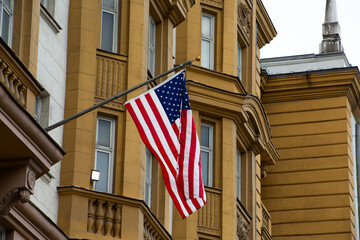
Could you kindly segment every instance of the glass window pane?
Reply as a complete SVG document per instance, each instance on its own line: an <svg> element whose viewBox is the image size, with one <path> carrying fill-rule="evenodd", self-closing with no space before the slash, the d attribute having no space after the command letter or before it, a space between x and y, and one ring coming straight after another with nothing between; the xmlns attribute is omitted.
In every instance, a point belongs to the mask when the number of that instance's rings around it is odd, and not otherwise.
<svg viewBox="0 0 360 240"><path fill-rule="evenodd" d="M209 172L209 153L204 151L201 151L201 162L202 176L203 184L206 186L210 185L209 184L209 178L208 180Z"/></svg>
<svg viewBox="0 0 360 240"><path fill-rule="evenodd" d="M103 0L102 3L102 7L110 9L114 9L115 8L115 4L114 0Z"/></svg>
<svg viewBox="0 0 360 240"><path fill-rule="evenodd" d="M237 177L237 196L240 201L241 199L241 181L240 177Z"/></svg>
<svg viewBox="0 0 360 240"><path fill-rule="evenodd" d="M5 0L3 1L5 5L7 8L8 9L10 9L10 0Z"/></svg>
<svg viewBox="0 0 360 240"><path fill-rule="evenodd" d="M151 191L150 193L151 189L150 185L145 182L145 199L144 199L147 205L150 207L151 193Z"/></svg>
<svg viewBox="0 0 360 240"><path fill-rule="evenodd" d="M110 147L110 137L111 123L112 122L100 119L99 118L98 122L97 143L98 145Z"/></svg>
<svg viewBox="0 0 360 240"><path fill-rule="evenodd" d="M99 171L100 171L100 179L95 184L95 190L100 191L107 192L108 181L109 159L110 156L109 153L108 153L97 151L96 154L96 164L95 169Z"/></svg>
<svg viewBox="0 0 360 240"><path fill-rule="evenodd" d="M201 146L209 147L209 140L210 128L207 126L202 125L201 128Z"/></svg>
<svg viewBox="0 0 360 240"><path fill-rule="evenodd" d="M202 24L201 28L202 33L202 37L209 37L210 39L211 35L211 18L209 17L210 16L202 15Z"/></svg>
<svg viewBox="0 0 360 240"><path fill-rule="evenodd" d="M10 16L3 8L2 28L1 36L5 42L9 44L9 36L10 20Z"/></svg>
<svg viewBox="0 0 360 240"><path fill-rule="evenodd" d="M209 41L203 40L202 39L201 46L201 66L206 68L210 68L210 46L211 46Z"/></svg>
<svg viewBox="0 0 360 240"><path fill-rule="evenodd" d="M152 155L147 149L146 154L146 161L145 165L146 163L145 170L145 176L146 180L151 181L151 175Z"/></svg>
<svg viewBox="0 0 360 240"><path fill-rule="evenodd" d="M114 28L114 14L103 11L102 14L102 23L101 42L101 49L108 51L113 51L113 42L114 34L113 30Z"/></svg>

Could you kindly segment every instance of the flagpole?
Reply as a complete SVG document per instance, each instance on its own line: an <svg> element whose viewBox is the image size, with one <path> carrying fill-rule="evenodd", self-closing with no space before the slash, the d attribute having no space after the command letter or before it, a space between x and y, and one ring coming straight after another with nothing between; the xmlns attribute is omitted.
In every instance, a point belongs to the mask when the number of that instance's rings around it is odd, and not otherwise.
<svg viewBox="0 0 360 240"><path fill-rule="evenodd" d="M165 76L170 73L189 65L194 61L200 61L200 57L199 56L194 59L195 60L190 60L175 67L153 78L148 80L125 91L111 97L88 108L83 110L76 114L56 123L44 129L48 132L50 131L81 116L94 110L95 109L104 105L133 91L158 79Z"/></svg>

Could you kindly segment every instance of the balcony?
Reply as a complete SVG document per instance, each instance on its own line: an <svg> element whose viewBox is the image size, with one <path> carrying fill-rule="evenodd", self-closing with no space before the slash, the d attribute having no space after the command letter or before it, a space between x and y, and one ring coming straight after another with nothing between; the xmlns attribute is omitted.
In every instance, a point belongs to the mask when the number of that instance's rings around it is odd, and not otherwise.
<svg viewBox="0 0 360 240"><path fill-rule="evenodd" d="M207 202L204 207L199 210L198 219L198 232L201 233L208 234L221 237L221 215L222 217L221 208L221 189L217 189L213 188L205 187L206 191Z"/></svg>
<svg viewBox="0 0 360 240"><path fill-rule="evenodd" d="M251 217L242 204L238 201L237 204L237 233L238 239L245 240L249 240L250 238L250 229Z"/></svg>
<svg viewBox="0 0 360 240"><path fill-rule="evenodd" d="M155 240L166 239L172 239L170 235L163 226L150 211L146 205L142 200L134 199L116 195L98 192L87 189L74 186L64 186L58 188L60 199L59 215L59 225L70 237L75 238L96 239L100 240L113 239L136 239L141 238ZM70 220L75 224L70 224Z"/></svg>
<svg viewBox="0 0 360 240"><path fill-rule="evenodd" d="M269 213L265 207L266 206L262 205L262 216L261 239L264 240L273 240L272 236L271 235L271 218Z"/></svg>
<svg viewBox="0 0 360 240"><path fill-rule="evenodd" d="M33 115L35 110L35 101L36 97L40 94L43 88L34 77L27 68L18 58L15 54L5 42L1 38L0 43L0 82L3 87L9 92L16 101L30 113Z"/></svg>
<svg viewBox="0 0 360 240"><path fill-rule="evenodd" d="M119 54L115 54L107 52L98 49L97 54L97 76L95 94L95 104L109 98L125 90L126 78L127 61L127 57ZM111 108L120 109L123 107L124 97L123 97L110 102L106 106Z"/></svg>

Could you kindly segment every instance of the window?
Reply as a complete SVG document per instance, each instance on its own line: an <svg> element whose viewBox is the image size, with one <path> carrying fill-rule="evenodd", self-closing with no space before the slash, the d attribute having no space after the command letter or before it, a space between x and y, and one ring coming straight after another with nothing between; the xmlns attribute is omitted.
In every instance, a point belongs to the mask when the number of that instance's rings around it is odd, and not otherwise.
<svg viewBox="0 0 360 240"><path fill-rule="evenodd" d="M102 0L102 10L101 31L101 49L111 52L116 52L117 50L117 44L118 14L118 10L117 12L118 7L117 0Z"/></svg>
<svg viewBox="0 0 360 240"><path fill-rule="evenodd" d="M47 10L51 15L52 16L54 16L55 4L55 0L41 0L41 3Z"/></svg>
<svg viewBox="0 0 360 240"><path fill-rule="evenodd" d="M241 154L238 149L236 152L236 195L239 200L241 200Z"/></svg>
<svg viewBox="0 0 360 240"><path fill-rule="evenodd" d="M13 11L13 0L0 0L1 8L1 14L0 18L1 24L1 38L9 45L11 45L12 31Z"/></svg>
<svg viewBox="0 0 360 240"><path fill-rule="evenodd" d="M203 123L201 123L201 140L200 140L201 158L202 178L205 186L212 186L212 175L213 169L212 168L213 162L212 164L213 156L213 126L209 124Z"/></svg>
<svg viewBox="0 0 360 240"><path fill-rule="evenodd" d="M145 202L150 208L151 204L151 184L152 166L152 154L148 148L146 148L145 167L145 195L144 200L145 198Z"/></svg>
<svg viewBox="0 0 360 240"><path fill-rule="evenodd" d="M95 169L100 171L100 177L99 181L95 182L94 189L98 191L106 192L111 193L112 191L112 179L113 171L112 173L113 165L114 146L115 120L103 117L98 117L97 122L96 144L95 151Z"/></svg>
<svg viewBox="0 0 360 240"><path fill-rule="evenodd" d="M237 48L237 75L240 79L241 81L241 76L242 60L242 48L240 44L241 43L238 43Z"/></svg>
<svg viewBox="0 0 360 240"><path fill-rule="evenodd" d="M1 227L0 228L0 240L5 240L6 233L4 229Z"/></svg>
<svg viewBox="0 0 360 240"><path fill-rule="evenodd" d="M45 128L49 126L49 113L50 95L45 91L44 91L40 94L42 95L37 96L35 100L35 109L34 118L39 122L41 126Z"/></svg>
<svg viewBox="0 0 360 240"><path fill-rule="evenodd" d="M150 14L149 16L149 21L148 40L148 69L149 71L153 78L155 75L155 48L156 30L156 24Z"/></svg>
<svg viewBox="0 0 360 240"><path fill-rule="evenodd" d="M206 13L202 13L201 34L202 38L201 39L201 66L207 68L212 69L213 71L214 65L214 29L215 17L212 15Z"/></svg>

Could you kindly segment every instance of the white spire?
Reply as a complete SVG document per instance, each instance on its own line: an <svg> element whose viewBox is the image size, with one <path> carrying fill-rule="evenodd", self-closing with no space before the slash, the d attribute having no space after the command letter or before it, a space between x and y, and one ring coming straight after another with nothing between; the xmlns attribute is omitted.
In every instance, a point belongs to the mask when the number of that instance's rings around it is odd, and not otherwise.
<svg viewBox="0 0 360 240"><path fill-rule="evenodd" d="M320 45L320 53L340 52L344 51L341 43L340 30L340 26L338 21L337 12L336 0L327 0L326 5L325 20L322 28L323 34L323 39Z"/></svg>
<svg viewBox="0 0 360 240"><path fill-rule="evenodd" d="M337 11L336 0L327 0L326 7L325 19L325 23L336 22L338 22Z"/></svg>

